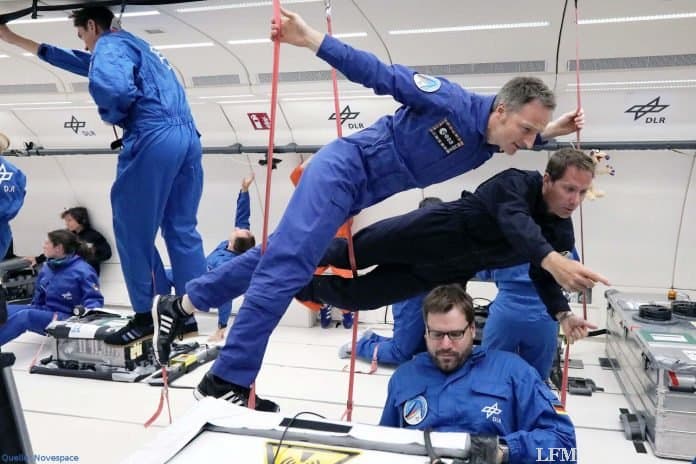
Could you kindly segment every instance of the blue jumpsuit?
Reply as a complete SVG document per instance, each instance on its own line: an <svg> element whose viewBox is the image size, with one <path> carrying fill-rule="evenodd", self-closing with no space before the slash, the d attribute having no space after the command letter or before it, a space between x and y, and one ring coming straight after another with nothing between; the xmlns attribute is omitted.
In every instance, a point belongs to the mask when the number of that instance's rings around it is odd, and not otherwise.
<svg viewBox="0 0 696 464"><path fill-rule="evenodd" d="M392 312L394 320L392 337L386 337L373 333L368 337L361 337L356 344L356 356L371 361L376 346L377 348L377 361L380 363L397 365L409 360L416 354L426 350L424 337L425 329L422 312L423 301L426 295L425 293L408 300L392 304Z"/></svg>
<svg viewBox="0 0 696 464"><path fill-rule="evenodd" d="M239 252L228 250L228 239L220 243L206 258L208 271L215 269L228 262L234 261L240 254ZM250 200L249 193L240 191L237 200L235 227L239 229L250 229ZM232 301L228 300L218 306L218 328L226 327L232 310Z"/></svg>
<svg viewBox="0 0 696 464"><path fill-rule="evenodd" d="M537 370L543 380L549 377L557 347L558 323L552 319L529 277L529 264L523 264L518 266L479 272L476 276L482 280L494 280L499 291L489 308L489 312L483 331L482 346L489 349L515 352Z"/></svg>
<svg viewBox="0 0 696 464"><path fill-rule="evenodd" d="M4 158L0 156L0 259L5 256L12 240L12 234L10 229L9 222L17 215L23 204L25 195L26 179L25 175L15 166Z"/></svg>
<svg viewBox="0 0 696 464"><path fill-rule="evenodd" d="M357 50L327 35L316 54L351 80L374 90L376 94L392 96L403 105L392 115L385 116L366 129L328 144L316 153L307 167L262 257L258 247L188 284L187 294L198 309L206 310L247 291L245 298L224 346L212 368L214 374L229 382L243 386L249 386L257 376L269 338L297 291L309 282L318 263L339 227L352 215L399 192L413 188L422 188L457 176L481 165L500 149L486 142L487 125L495 97L471 93L446 80L423 75L400 65L387 66L370 53Z"/></svg>
<svg viewBox="0 0 696 464"><path fill-rule="evenodd" d="M379 425L422 430L430 428L435 431L465 432L475 435L497 435L506 442L509 448L509 463L537 463L540 457L548 461L548 448L565 448L570 456L575 455L576 440L574 427L557 398L540 379L537 372L516 355L507 352L486 350L475 346L470 356L459 369L449 374L442 372L432 361L429 353L422 353L398 368L390 379L387 399Z"/></svg>
<svg viewBox="0 0 696 464"><path fill-rule="evenodd" d="M114 234L124 277L133 309L139 314L151 311L154 292L167 293L168 281L158 252L154 244L157 231L161 228L173 270L173 278L177 294L184 294L185 283L205 272L205 258L201 238L196 229L196 216L203 185L202 152L200 141L184 92L167 60L146 42L125 31L104 32L98 40L92 54L40 44L38 56L52 65L89 78L89 90L104 121L123 127L123 147L119 155L116 176L111 192Z"/></svg>
<svg viewBox="0 0 696 464"><path fill-rule="evenodd" d="M4 345L28 330L43 335L46 327L52 320L55 312L59 321L71 317L74 306L81 305L87 308L102 308L104 300L99 288L98 278L93 267L77 255L68 255L60 259L49 259L42 267L37 278L34 294L31 303L27 305L19 305L11 304L7 306L8 318L6 323L0 326L0 345Z"/></svg>

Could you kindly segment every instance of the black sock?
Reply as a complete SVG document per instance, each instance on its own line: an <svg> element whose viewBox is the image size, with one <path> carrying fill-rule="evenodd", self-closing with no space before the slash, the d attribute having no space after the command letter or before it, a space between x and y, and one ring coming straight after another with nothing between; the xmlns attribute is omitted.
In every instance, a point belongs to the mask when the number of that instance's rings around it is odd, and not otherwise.
<svg viewBox="0 0 696 464"><path fill-rule="evenodd" d="M150 312L145 312L143 313L135 313L134 320L135 324L140 326L144 326L153 324L152 315Z"/></svg>

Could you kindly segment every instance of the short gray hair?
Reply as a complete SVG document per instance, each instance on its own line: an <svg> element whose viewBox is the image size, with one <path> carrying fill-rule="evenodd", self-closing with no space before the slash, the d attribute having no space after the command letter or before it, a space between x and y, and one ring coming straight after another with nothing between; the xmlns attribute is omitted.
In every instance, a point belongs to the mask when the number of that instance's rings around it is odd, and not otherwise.
<svg viewBox="0 0 696 464"><path fill-rule="evenodd" d="M507 82L502 88L497 95L494 102L494 107L502 103L509 111L516 112L520 110L524 105L533 101L537 100L545 107L551 110L556 109L556 101L554 93L551 90L541 79L534 77L516 77Z"/></svg>

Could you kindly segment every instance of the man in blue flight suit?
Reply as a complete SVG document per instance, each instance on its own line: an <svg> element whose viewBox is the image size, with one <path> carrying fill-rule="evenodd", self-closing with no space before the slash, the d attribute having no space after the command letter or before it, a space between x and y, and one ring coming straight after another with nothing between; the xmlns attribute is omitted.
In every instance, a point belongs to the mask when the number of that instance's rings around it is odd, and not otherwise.
<svg viewBox="0 0 696 464"><path fill-rule="evenodd" d="M496 152L503 151L512 155L520 148L530 147L542 139L572 132L583 125L582 112L568 113L549 123L556 99L550 89L537 78L517 78L506 84L497 96L485 96L471 93L446 80L421 74L400 65L387 66L370 53L357 50L310 27L296 14L283 10L281 24L272 24L271 38L310 49L352 81L373 89L377 94L391 95L403 105L393 116L386 116L362 131L327 144L311 159L263 255L258 246L237 259L190 283L184 299L159 298L156 317L166 322L164 329L156 327L155 344L160 362L166 362L170 347L179 325L176 321L172 331L168 327L171 323L196 310L206 310L246 290L245 298L223 348L209 373L201 382L197 391L199 396L224 396L246 405L250 386L258 374L270 335L298 290L307 283L337 230L350 216L401 191L423 187L449 179L480 166Z"/></svg>
<svg viewBox="0 0 696 464"><path fill-rule="evenodd" d="M548 379L550 374L557 348L558 336L558 322L550 316L529 277L529 263L511 267L481 271L476 274L477 279L494 281L498 289L498 293L489 307L487 319L483 330L482 347L492 350L510 351L516 353L538 371L542 379ZM573 251L573 259L577 259L577 254Z"/></svg>
<svg viewBox="0 0 696 464"><path fill-rule="evenodd" d="M40 44L14 33L5 25L0 26L0 39L20 47L57 67L89 78L89 91L103 120L123 128L123 147L119 155L116 176L111 193L114 232L124 277L135 316L129 324L106 339L108 344L125 344L154 332L151 311L155 289L161 294L169 286L160 257L154 244L157 231L161 228L171 262L177 294L184 294L186 282L205 273L205 259L201 238L196 229L196 216L203 185L202 152L199 138L184 91L168 61L148 43L121 29L110 10L102 6L89 6L73 12L72 16L78 35L90 53ZM183 330L196 330L195 321L191 320Z"/></svg>
<svg viewBox="0 0 696 464"><path fill-rule="evenodd" d="M0 259L6 255L12 240L12 234L10 229L9 222L16 217L24 202L26 183L26 178L22 171L0 155ZM10 144L9 138L0 132L0 153L6 151Z"/></svg>
<svg viewBox="0 0 696 464"><path fill-rule="evenodd" d="M219 267L224 264L232 261L251 248L255 247L255 238L250 229L250 198L248 190L254 179L253 174L242 180L241 187L237 199L235 223L235 228L232 232L228 240L222 241L206 258L207 266L207 270L210 271ZM232 300L223 303L218 306L218 329L210 338L211 341L219 341L224 339L224 335L232 309Z"/></svg>
<svg viewBox="0 0 696 464"><path fill-rule="evenodd" d="M507 169L483 182L473 194L465 195L461 199L384 220L363 229L353 237L355 259L359 269L377 265L375 269L355 279L344 279L333 276L317 276L297 295L299 299L362 309L373 309L420 294L442 284L468 281L480 270L530 263L529 276L548 313L560 322L566 336L570 342L587 336L587 330L595 326L572 314L561 287L574 291L591 288L596 281L609 285L607 279L562 254L574 248L574 234L571 215L582 201L593 180L594 164L590 157L578 150L565 148L551 154L543 177L539 172ZM346 267L348 260L346 240L335 239L319 264Z"/></svg>
<svg viewBox="0 0 696 464"><path fill-rule="evenodd" d="M423 300L427 294L424 293L410 299L392 304L393 328L393 337L387 337L379 335L368 329L356 342L356 356L362 359L384 364L398 365L410 359L416 354L425 350L425 345L423 337L425 328L421 317ZM435 197L427 197L419 202L418 209L442 203L442 199ZM350 358L352 342L348 342L339 348L339 358Z"/></svg>
<svg viewBox="0 0 696 464"><path fill-rule="evenodd" d="M439 286L427 295L423 307L423 317L425 322L427 353L422 353L399 367L391 377L380 425L423 430L467 432L471 435L472 463L524 463L537 462L540 458L553 463L552 453L564 449L571 463L576 461L576 441L574 427L557 397L549 390L536 371L515 354L473 346L475 331L473 304L470 296L457 284Z"/></svg>
<svg viewBox="0 0 696 464"><path fill-rule="evenodd" d="M384 364L397 365L409 360L416 354L425 350L423 335L425 330L422 318L418 317L422 311L422 304L426 294L422 294L412 298L392 305L393 325L393 337L380 336L368 328L356 342L356 357L365 360ZM347 358L351 356L351 341L339 347L339 358Z"/></svg>

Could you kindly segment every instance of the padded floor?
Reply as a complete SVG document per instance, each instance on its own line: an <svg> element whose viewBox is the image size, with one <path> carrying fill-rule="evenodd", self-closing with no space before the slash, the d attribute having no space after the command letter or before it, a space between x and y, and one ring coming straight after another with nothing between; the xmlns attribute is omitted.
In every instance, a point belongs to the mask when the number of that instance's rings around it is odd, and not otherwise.
<svg viewBox="0 0 696 464"><path fill-rule="evenodd" d="M44 337L26 334L4 347L3 351L14 352L17 358L13 371L35 453L46 455L66 454L79 456L81 463L117 463L154 438L167 425L166 412L147 430L142 425L158 407L161 389L144 385L28 374L28 368ZM280 326L273 335L257 385L258 394L279 402L283 413L289 416L301 411L312 411L331 419L340 419L345 410L348 378L347 361L336 357L338 347L350 340L351 331L340 328L294 328ZM570 358L583 360L584 369L570 369L570 376L590 378L606 391L587 396L568 395L567 408L577 428L579 463L619 462L652 463L685 462L656 458L647 444L648 454L637 454L632 443L623 438L617 409L628 406L620 391L613 373L600 368L598 358L605 356L603 338L599 337L572 345ZM375 423L379 420L391 369L380 367L374 375L357 374L355 384L353 422ZM168 392L173 419L180 417L195 403L192 390L209 366L205 366L176 381ZM215 328L215 316L199 317L201 341ZM371 327L387 335L390 325L361 325L361 330ZM360 362L357 369L367 371L369 364ZM44 344L44 354L50 348Z"/></svg>

